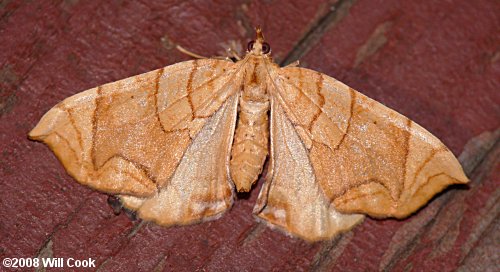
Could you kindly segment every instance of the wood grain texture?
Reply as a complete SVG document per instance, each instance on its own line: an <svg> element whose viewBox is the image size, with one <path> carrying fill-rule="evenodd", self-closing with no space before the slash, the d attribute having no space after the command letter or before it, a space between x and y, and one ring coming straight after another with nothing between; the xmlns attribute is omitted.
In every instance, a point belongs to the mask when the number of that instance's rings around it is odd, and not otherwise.
<svg viewBox="0 0 500 272"><path fill-rule="evenodd" d="M236 203L232 210L219 220L200 225L168 229L130 221L125 215L115 216L106 206L106 197L75 183L46 148L28 141L25 135L46 110L59 101L81 90L187 59L170 48L171 43L178 43L194 51L211 55L219 54L221 41L238 40L243 46L253 35L243 27L261 24L268 35L282 29L291 29L272 36L273 55L285 56L328 12L328 5L314 1L288 1L283 4L260 2L203 3L201 7L188 3L95 2L91 1L31 2L10 1L0 7L0 85L1 116L0 121L0 207L0 257L32 257L42 253L58 257L95 258L102 271L123 271L178 269L230 270L236 266L242 269L319 270L453 270L459 267L487 270L498 265L498 249L488 246L498 213L498 139L493 132L498 128L499 81L498 34L498 4L490 1L471 2L467 1L447 2L353 1L350 7L340 21L334 21L301 58L302 65L329 74L413 119L437 136L456 154L461 154L461 164L472 166L466 171L471 179L471 188L450 191L430 204L409 220L366 220L353 231L331 242L309 244L261 227L250 216L259 188ZM359 49L370 43L377 26L392 21L386 31L376 34L385 36L387 41L353 69Z"/></svg>

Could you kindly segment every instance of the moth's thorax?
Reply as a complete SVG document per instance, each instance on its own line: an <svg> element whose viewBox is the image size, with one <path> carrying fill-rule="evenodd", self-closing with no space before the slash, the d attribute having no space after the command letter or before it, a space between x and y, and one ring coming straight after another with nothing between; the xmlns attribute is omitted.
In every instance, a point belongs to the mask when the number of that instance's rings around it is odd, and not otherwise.
<svg viewBox="0 0 500 272"><path fill-rule="evenodd" d="M265 102L269 100L267 87L269 79L268 74L266 68L266 60L261 56L254 56L250 55L252 56L247 56L247 61L245 61L244 74L242 88L242 96L245 100L249 101L260 102Z"/></svg>

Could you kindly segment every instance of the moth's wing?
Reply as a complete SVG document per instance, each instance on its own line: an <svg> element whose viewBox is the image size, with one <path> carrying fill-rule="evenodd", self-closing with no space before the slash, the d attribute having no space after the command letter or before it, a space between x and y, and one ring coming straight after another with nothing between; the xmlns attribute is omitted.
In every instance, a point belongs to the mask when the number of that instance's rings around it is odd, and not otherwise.
<svg viewBox="0 0 500 272"><path fill-rule="evenodd" d="M309 160L308 151L290 120L285 114L282 106L271 97L271 118L270 129L271 141L270 166L266 181L259 195L254 211L256 215L281 229L307 240L312 241L330 238L342 231L348 230L363 219L364 215L347 215L337 212L326 195L321 189L315 177L315 172Z"/></svg>
<svg viewBox="0 0 500 272"><path fill-rule="evenodd" d="M166 226L188 224L203 220L213 219L220 215L232 205L234 188L229 179L229 160L237 113L238 96L233 94L213 116L209 118L200 132L193 140L185 152L168 185L160 189L154 196L147 198L141 198L130 196L121 196L122 202L126 208L136 210L141 218Z"/></svg>
<svg viewBox="0 0 500 272"><path fill-rule="evenodd" d="M68 173L81 183L107 193L132 195L142 197L153 196L159 188L167 186L171 177L193 140L207 121L239 87L237 68L233 63L221 60L205 59L184 62L108 84L79 93L66 99L55 106L44 115L38 124L29 134L30 139L42 141L48 145L63 164Z"/></svg>
<svg viewBox="0 0 500 272"><path fill-rule="evenodd" d="M273 95L283 108L287 117L293 124L302 141L307 149L308 157L304 162L312 167L316 183L329 201L333 202L335 209L343 213L364 213L376 217L405 217L415 211L448 185L469 182L458 161L445 145L429 132L406 117L359 93L339 81L320 73L307 69L294 67L274 70L275 91Z"/></svg>

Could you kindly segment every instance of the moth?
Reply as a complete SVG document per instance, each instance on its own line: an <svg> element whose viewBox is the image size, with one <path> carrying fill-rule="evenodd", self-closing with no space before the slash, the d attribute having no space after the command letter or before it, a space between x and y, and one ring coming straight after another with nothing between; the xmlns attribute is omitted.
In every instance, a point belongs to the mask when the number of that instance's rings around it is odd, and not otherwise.
<svg viewBox="0 0 500 272"><path fill-rule="evenodd" d="M250 190L262 171L265 160L269 156L269 170L254 209L256 217L274 227L309 241L329 239L341 232L351 229L367 215L377 218L395 217L402 218L409 216L450 184L461 184L469 182L458 161L443 143L415 122L356 91L335 79L321 73L293 65L280 68L271 58L269 45L265 42L261 30L257 28L255 41L251 42L245 57L236 62L218 59L200 59L187 61L90 89L67 98L48 111L29 135L30 139L44 142L55 154L70 175L80 183L106 193L118 196L126 208L136 211L139 217L164 226L185 225L218 218L232 206L236 191L245 192Z"/></svg>

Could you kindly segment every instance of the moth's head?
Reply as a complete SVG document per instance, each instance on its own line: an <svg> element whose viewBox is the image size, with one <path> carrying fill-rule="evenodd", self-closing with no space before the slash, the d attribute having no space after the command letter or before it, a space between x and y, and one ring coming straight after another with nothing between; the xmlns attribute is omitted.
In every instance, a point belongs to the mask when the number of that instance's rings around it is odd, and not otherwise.
<svg viewBox="0 0 500 272"><path fill-rule="evenodd" d="M260 28L261 27L257 27L256 30L256 39L248 43L248 54L250 54L260 56L270 54L271 50L270 45L264 41L264 37Z"/></svg>

